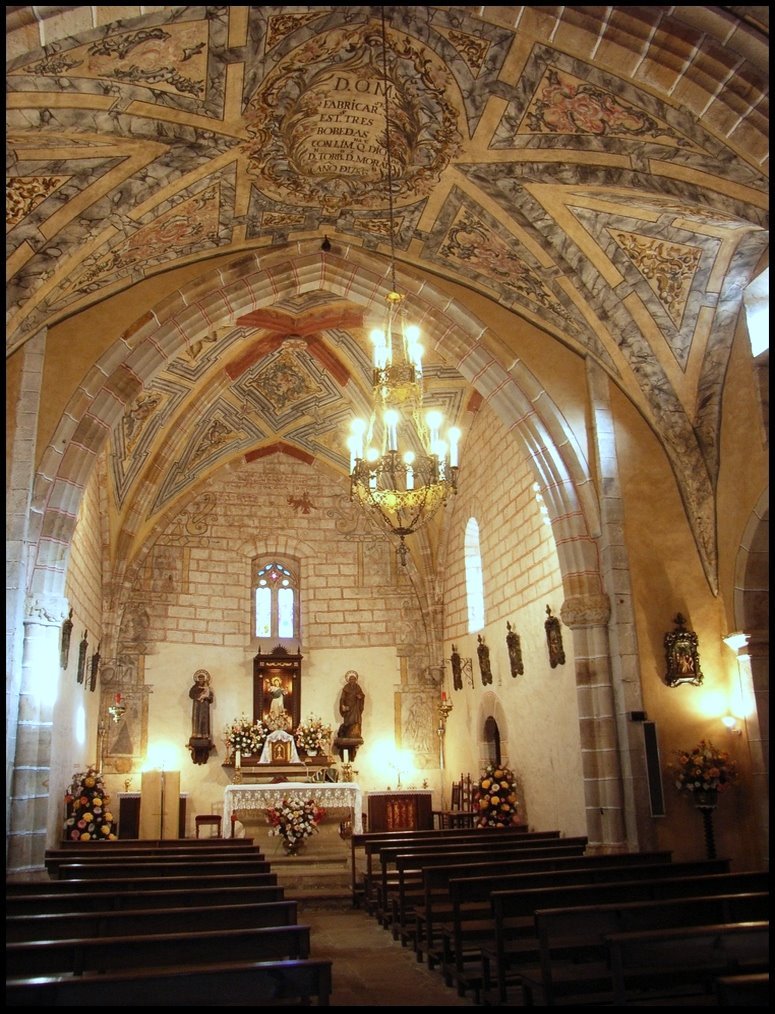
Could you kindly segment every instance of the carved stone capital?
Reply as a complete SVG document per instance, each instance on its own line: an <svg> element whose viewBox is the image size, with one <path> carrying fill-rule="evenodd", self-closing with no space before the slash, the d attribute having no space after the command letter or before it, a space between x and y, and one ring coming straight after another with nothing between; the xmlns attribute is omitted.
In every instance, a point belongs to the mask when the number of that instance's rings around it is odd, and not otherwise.
<svg viewBox="0 0 775 1014"><path fill-rule="evenodd" d="M560 614L564 624L570 628L597 626L604 626L610 618L610 598L605 594L592 594L581 596L570 596L563 603Z"/></svg>
<svg viewBox="0 0 775 1014"><path fill-rule="evenodd" d="M25 604L25 623L29 622L52 626L60 626L68 616L69 610L69 603L65 597L53 594L49 595L38 593L27 597Z"/></svg>

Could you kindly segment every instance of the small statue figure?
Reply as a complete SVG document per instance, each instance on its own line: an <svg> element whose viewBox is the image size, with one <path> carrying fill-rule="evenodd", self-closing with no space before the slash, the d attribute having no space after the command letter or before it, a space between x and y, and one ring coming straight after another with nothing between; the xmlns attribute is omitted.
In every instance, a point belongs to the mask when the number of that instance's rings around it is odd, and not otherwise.
<svg viewBox="0 0 775 1014"><path fill-rule="evenodd" d="M210 685L211 679L209 672L203 668L194 673L194 684L189 691L189 696L192 701L192 728L191 737L188 743L194 764L206 764L212 747L210 710L214 699L214 694Z"/></svg>
<svg viewBox="0 0 775 1014"><path fill-rule="evenodd" d="M340 696L339 709L342 721L339 727L335 743L346 762L354 759L358 746L362 744L362 718L365 699L365 695L358 682L358 673L352 669L345 674L346 682Z"/></svg>

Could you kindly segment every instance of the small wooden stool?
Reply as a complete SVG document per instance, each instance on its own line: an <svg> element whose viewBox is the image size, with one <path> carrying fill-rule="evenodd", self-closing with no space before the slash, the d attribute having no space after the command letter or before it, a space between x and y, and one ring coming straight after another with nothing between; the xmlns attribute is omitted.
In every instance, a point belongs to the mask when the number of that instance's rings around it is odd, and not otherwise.
<svg viewBox="0 0 775 1014"><path fill-rule="evenodd" d="M200 827L205 826L216 826L217 830L215 835L211 833L210 837L222 837L221 832L222 816L215 814L210 814L206 815L195 815L196 838L200 838Z"/></svg>

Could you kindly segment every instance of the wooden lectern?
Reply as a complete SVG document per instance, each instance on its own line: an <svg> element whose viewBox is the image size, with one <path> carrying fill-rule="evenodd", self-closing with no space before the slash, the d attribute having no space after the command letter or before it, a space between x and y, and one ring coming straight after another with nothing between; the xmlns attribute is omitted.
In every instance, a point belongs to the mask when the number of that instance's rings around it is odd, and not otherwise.
<svg viewBox="0 0 775 1014"><path fill-rule="evenodd" d="M156 771L142 772L139 825L139 839L173 839L179 837L180 777L180 772Z"/></svg>

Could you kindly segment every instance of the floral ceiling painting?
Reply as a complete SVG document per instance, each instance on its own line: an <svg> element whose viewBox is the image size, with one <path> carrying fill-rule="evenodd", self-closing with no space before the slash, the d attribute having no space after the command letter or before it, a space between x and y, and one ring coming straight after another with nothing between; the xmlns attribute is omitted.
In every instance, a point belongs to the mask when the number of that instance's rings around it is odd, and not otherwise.
<svg viewBox="0 0 775 1014"><path fill-rule="evenodd" d="M158 318L154 352L122 373L105 350L120 408L111 419L109 465L115 518L176 516L207 474L236 457L285 446L345 477L344 420L367 403L370 379L368 292L349 290L345 253L352 248L396 261L419 293L427 277L507 308L565 347L598 363L643 414L668 454L708 580L716 583L715 502L722 384L743 292L768 245L768 70L755 56L769 40L741 8L385 7L352 6L131 8L115 22L110 8L11 8L7 24L7 353L11 356L41 332L130 287L182 267L203 271L202 296L179 320L138 304L136 326L113 340L129 351ZM428 400L460 416L476 393L438 343L428 351ZM386 203L385 89L392 109L394 231ZM247 266L287 248L288 266L272 262L258 292ZM665 38L685 49L665 56ZM309 275L313 240L317 275Z"/></svg>

